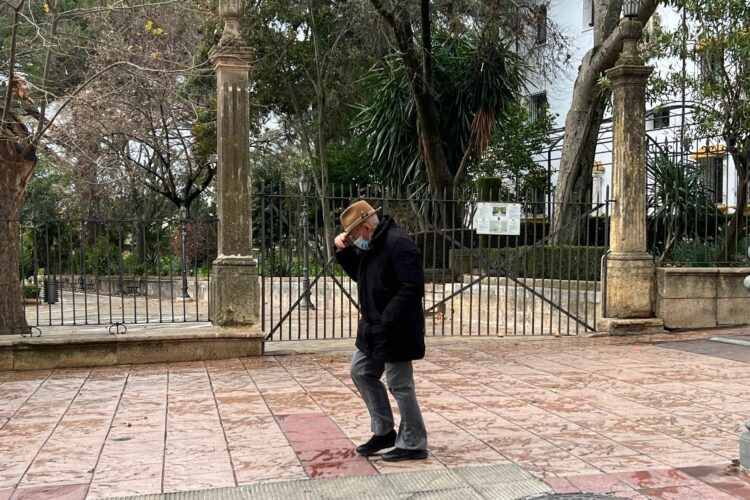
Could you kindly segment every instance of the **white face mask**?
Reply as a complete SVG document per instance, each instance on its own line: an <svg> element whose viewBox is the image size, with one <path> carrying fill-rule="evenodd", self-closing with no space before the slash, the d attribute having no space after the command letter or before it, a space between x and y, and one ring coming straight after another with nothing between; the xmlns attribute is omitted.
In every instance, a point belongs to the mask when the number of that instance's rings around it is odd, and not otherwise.
<svg viewBox="0 0 750 500"><path fill-rule="evenodd" d="M370 246L370 241L365 239L360 236L352 243L360 249L364 251L365 251L369 250Z"/></svg>

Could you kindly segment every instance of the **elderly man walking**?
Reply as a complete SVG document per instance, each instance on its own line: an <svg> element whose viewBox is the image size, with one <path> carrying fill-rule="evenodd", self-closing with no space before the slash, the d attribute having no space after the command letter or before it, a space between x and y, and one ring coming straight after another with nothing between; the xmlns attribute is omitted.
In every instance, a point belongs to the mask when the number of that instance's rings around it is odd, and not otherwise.
<svg viewBox="0 0 750 500"><path fill-rule="evenodd" d="M361 317L358 326L355 352L351 366L351 375L369 410L373 435L369 441L357 447L357 452L367 457L387 448L396 447L382 455L384 461L399 461L427 458L427 435L415 391L412 361L423 358L425 353L424 335L425 325L422 301L424 294L424 273L421 255L413 240L388 215L379 220L376 210L365 201L356 201L343 212L340 218L344 231L335 238L336 259L351 278L357 282ZM388 387L397 402L401 418L397 434L394 428L394 420L386 389L380 379L385 372Z"/></svg>

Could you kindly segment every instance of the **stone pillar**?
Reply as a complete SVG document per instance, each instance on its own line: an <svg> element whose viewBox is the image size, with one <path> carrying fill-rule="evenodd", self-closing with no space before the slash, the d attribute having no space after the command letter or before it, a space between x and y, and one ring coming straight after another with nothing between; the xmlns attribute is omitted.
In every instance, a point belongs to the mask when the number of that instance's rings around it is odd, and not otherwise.
<svg viewBox="0 0 750 500"><path fill-rule="evenodd" d="M647 204L646 175L645 110L645 86L653 67L647 67L637 53L636 45L642 30L640 22L628 19L622 19L618 28L625 35L622 54L615 67L606 72L612 83L613 101L613 127L612 206L610 224L610 250L606 259L606 305L604 323L607 318L618 319L653 318L653 304L654 264L652 256L646 251L646 210Z"/></svg>
<svg viewBox="0 0 750 500"><path fill-rule="evenodd" d="M218 219L218 247L217 258L213 263L213 278L211 294L213 323L220 326L253 326L259 323L259 281L257 263L252 254L251 188L249 158L249 99L248 94L250 67L253 51L242 44L239 29L240 0L219 0L219 11L225 22L223 34L217 46L212 49L210 56L215 67L217 82L217 143L218 163L216 181L216 190Z"/></svg>

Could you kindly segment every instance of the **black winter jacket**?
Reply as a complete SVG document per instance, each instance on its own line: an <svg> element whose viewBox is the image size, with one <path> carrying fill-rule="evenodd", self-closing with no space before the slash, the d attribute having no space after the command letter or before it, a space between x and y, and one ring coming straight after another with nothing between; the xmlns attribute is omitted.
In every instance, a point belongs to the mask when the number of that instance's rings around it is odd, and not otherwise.
<svg viewBox="0 0 750 500"><path fill-rule="evenodd" d="M352 246L336 252L335 257L349 276L358 283L358 290L361 318L358 326L356 347L367 356L380 361L397 362L421 359L425 353L424 335L425 327L422 299L424 295L424 272L421 254L409 235L400 228L392 218L384 216L377 228L370 243L370 250L363 252Z"/></svg>

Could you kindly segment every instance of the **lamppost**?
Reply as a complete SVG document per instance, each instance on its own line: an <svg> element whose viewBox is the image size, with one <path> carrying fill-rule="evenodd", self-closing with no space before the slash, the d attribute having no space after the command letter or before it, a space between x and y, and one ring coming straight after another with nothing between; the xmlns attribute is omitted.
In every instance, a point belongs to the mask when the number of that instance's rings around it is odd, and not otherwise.
<svg viewBox="0 0 750 500"><path fill-rule="evenodd" d="M186 263L187 265L186 250L187 229L188 209L184 203L180 206L181 234L181 266L182 288L182 299L186 300L190 298L188 291L187 274Z"/></svg>
<svg viewBox="0 0 750 500"><path fill-rule="evenodd" d="M303 170L298 180L300 192L302 196L302 211L301 215L303 227L304 260L303 265L303 298L299 305L300 309L307 309L314 310L315 308L310 299L309 286L309 257L308 253L309 225L307 206L307 194L311 186L310 180Z"/></svg>

